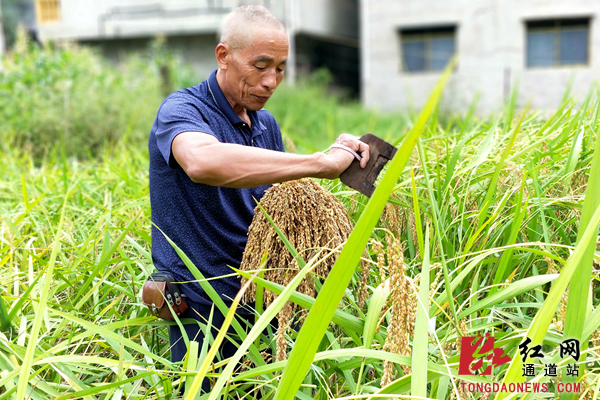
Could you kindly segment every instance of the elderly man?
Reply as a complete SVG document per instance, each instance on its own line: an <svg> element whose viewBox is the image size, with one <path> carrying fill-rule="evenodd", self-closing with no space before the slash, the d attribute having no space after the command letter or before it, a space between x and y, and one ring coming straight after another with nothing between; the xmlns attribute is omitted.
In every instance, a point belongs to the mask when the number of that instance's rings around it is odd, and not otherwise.
<svg viewBox="0 0 600 400"><path fill-rule="evenodd" d="M263 108L283 78L288 54L288 37L284 26L263 6L240 6L226 18L220 42L215 51L218 68L208 79L197 85L171 94L160 107L149 137L150 169L150 190L152 215L152 255L156 268L169 273L182 282L195 281L193 276L156 226L177 244L207 279L231 274L230 266L239 266L247 239L247 231L254 214L255 200L261 198L269 184L306 177L336 179L354 159L353 151L362 154L362 167L368 160L368 146L351 135L343 134L335 142L342 146L333 148L326 154L299 155L285 153L279 128L273 116ZM191 308L182 316L203 321L210 313L212 303L196 281L180 285ZM240 287L240 280L231 276L209 281L214 288L225 301L234 298ZM172 326L170 332L172 362L181 361L187 350L178 326ZM202 333L196 324L185 326L188 338L203 341ZM221 350L224 357L232 356L236 346L228 342ZM223 317L216 309L212 324L217 328L223 323Z"/></svg>

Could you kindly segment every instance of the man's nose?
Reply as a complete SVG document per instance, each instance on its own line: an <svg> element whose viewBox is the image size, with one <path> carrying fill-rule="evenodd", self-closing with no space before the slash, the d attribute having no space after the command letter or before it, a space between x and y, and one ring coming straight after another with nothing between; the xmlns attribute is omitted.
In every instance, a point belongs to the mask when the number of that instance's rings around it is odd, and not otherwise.
<svg viewBox="0 0 600 400"><path fill-rule="evenodd" d="M268 91L273 91L277 86L278 85L277 80L277 75L275 69L269 69L268 73L265 75L262 81L262 86Z"/></svg>

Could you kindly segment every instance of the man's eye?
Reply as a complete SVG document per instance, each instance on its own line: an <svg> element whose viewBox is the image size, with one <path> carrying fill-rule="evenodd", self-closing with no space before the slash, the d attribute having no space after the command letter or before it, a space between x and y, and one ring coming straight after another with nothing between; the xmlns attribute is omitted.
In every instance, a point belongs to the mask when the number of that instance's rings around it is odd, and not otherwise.
<svg viewBox="0 0 600 400"><path fill-rule="evenodd" d="M255 69L256 68L260 70L263 70L267 67L255 65Z"/></svg>
<svg viewBox="0 0 600 400"><path fill-rule="evenodd" d="M284 70L283 68L277 68L277 72L281 73L285 71Z"/></svg>

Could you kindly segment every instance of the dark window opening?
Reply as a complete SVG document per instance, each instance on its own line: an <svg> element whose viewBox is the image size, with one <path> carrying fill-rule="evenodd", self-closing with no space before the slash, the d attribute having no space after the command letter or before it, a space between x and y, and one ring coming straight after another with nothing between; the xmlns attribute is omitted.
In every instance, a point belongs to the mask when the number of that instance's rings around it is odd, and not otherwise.
<svg viewBox="0 0 600 400"><path fill-rule="evenodd" d="M341 40L336 42L315 36L301 33L295 36L295 40L297 63L297 71L299 76L306 76L321 68L325 68L331 73L333 86L340 88L350 96L355 97L359 97L360 81L360 69L359 71L360 59L358 41L353 39Z"/></svg>
<svg viewBox="0 0 600 400"><path fill-rule="evenodd" d="M528 67L549 67L567 65L586 65L589 61L589 18L579 18L575 19L565 19L530 21L527 22L527 38L526 61Z"/></svg>
<svg viewBox="0 0 600 400"><path fill-rule="evenodd" d="M402 70L409 72L439 71L444 69L456 51L456 46L455 42L456 30L456 26L439 27L411 29L401 29L400 32L402 60Z"/></svg>

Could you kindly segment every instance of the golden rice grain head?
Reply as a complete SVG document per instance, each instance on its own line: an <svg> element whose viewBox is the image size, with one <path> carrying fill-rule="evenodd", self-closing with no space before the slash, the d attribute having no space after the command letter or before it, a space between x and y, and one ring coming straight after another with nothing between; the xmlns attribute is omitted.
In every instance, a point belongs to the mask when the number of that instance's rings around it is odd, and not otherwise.
<svg viewBox="0 0 600 400"><path fill-rule="evenodd" d="M397 354L407 356L411 356L411 351L409 343L409 338L414 328L414 315L415 309L409 300L409 296L412 291L410 282L405 274L405 267L402 250L397 239L393 237L388 237L388 246L387 250L388 266L388 270L390 278L390 323L387 329L387 337L384 346L384 350ZM392 364L384 362L384 374L382 377L382 387L392 382L395 378L396 372ZM402 365L400 367L406 375L411 373L411 367Z"/></svg>
<svg viewBox="0 0 600 400"><path fill-rule="evenodd" d="M387 202L381 215L380 220L383 226L390 231L395 235L399 237L404 234L406 230L407 220L405 211L397 204ZM396 199L396 195L392 194L392 198Z"/></svg>
<svg viewBox="0 0 600 400"><path fill-rule="evenodd" d="M266 191L260 202L261 206L305 261L319 254L317 267L301 281L297 289L300 293L316 297L315 279L325 279L337 259L340 250L331 254L331 250L337 248L346 241L353 227L344 205L332 194L312 179L302 179L274 185ZM248 239L240 267L241 270L250 271L258 269L264 253L269 255L264 270L263 279L287 286L299 271L299 265L258 206L255 209L255 215L249 228ZM244 302L253 302L256 297L256 284L252 283L244 295ZM266 308L275 300L276 295L268 290L264 290L264 301ZM279 339L283 346L285 335ZM242 285L247 281L242 278Z"/></svg>
<svg viewBox="0 0 600 400"><path fill-rule="evenodd" d="M370 275L371 267L371 263L365 260L369 257L368 256L365 251L363 254L363 260L361 263L361 279L358 286L357 290L358 296L358 308L362 310L367 300L368 295L367 282Z"/></svg>
<svg viewBox="0 0 600 400"><path fill-rule="evenodd" d="M386 278L386 273L384 268L385 262L385 253L383 249L383 244L380 242L373 239L371 241L371 246L373 253L377 255L377 270L378 268L381 283L385 282Z"/></svg>
<svg viewBox="0 0 600 400"><path fill-rule="evenodd" d="M278 326L276 342L276 361L281 361L287 359L287 341L286 336L289 330L292 319L296 308L295 304L288 301L278 314Z"/></svg>
<svg viewBox="0 0 600 400"><path fill-rule="evenodd" d="M600 331L598 330L596 330L592 332L591 338L591 342L593 347L599 347L600 345Z"/></svg>

